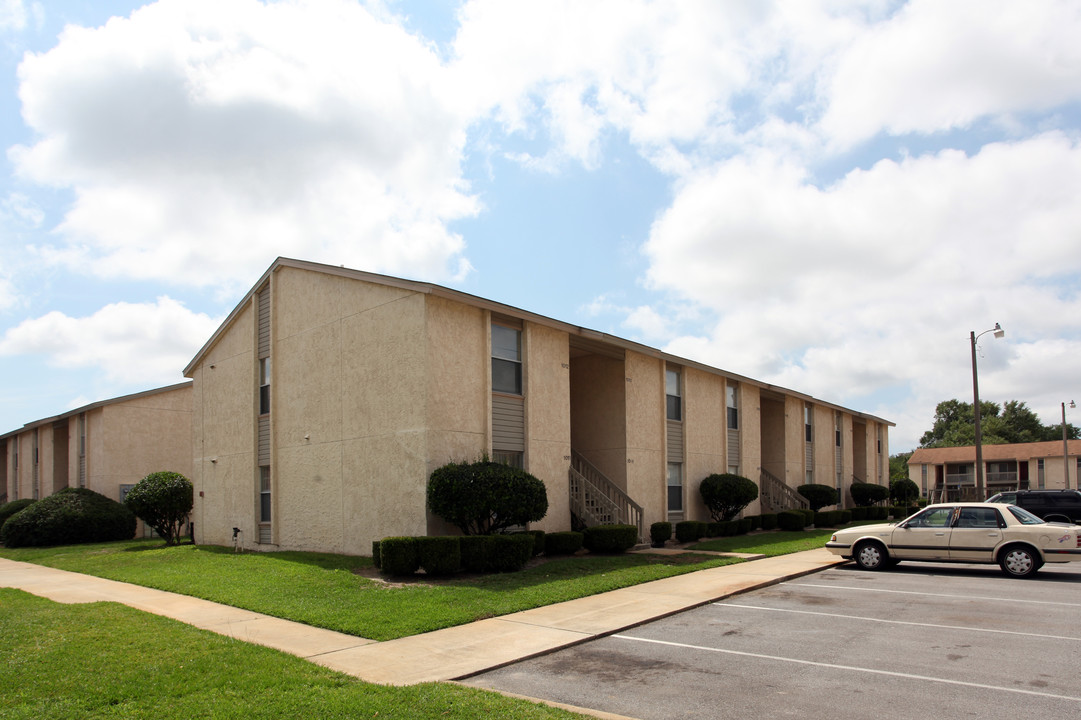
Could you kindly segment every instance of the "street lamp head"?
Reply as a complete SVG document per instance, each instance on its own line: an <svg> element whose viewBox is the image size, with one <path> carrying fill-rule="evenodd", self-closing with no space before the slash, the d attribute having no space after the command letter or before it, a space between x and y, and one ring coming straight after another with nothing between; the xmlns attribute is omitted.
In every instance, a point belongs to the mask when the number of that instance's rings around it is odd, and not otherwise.
<svg viewBox="0 0 1081 720"><path fill-rule="evenodd" d="M997 339L1004 337L1005 333L1003 329L1001 328L1000 324L996 322L996 324L993 330L994 330L993 336Z"/></svg>
<svg viewBox="0 0 1081 720"><path fill-rule="evenodd" d="M1076 408L1076 405L1074 401L1072 399L1069 403L1068 407L1072 409Z"/></svg>

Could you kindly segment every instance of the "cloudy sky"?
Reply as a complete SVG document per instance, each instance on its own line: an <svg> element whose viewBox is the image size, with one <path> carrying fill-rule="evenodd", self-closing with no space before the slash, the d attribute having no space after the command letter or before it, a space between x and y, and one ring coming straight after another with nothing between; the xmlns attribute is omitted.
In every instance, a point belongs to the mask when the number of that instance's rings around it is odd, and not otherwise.
<svg viewBox="0 0 1081 720"><path fill-rule="evenodd" d="M181 369L276 256L308 259L440 284L626 338L892 420L891 453L914 448L942 399L972 399L969 335L1003 324L1006 338L980 340L980 388L986 401L1024 400L1048 423L1058 422L1061 402L1081 397L1081 6L1071 1L917 0L906 2L556 0L536 1L178 0L0 0L0 433L86 403L181 381Z"/></svg>

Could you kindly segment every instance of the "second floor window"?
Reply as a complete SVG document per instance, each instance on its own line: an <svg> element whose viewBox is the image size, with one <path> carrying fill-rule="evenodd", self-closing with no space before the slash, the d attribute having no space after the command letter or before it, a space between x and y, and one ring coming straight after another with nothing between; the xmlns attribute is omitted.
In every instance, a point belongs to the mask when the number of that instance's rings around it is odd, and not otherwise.
<svg viewBox="0 0 1081 720"><path fill-rule="evenodd" d="M739 423L737 399L737 388L733 385L726 385L726 392L727 418L727 425L728 429L739 430Z"/></svg>
<svg viewBox="0 0 1081 720"><path fill-rule="evenodd" d="M263 358L259 360L259 414L268 414L270 411L270 358Z"/></svg>
<svg viewBox="0 0 1081 720"><path fill-rule="evenodd" d="M680 373L675 370L666 370L666 416L668 420L674 420L678 421L682 419L682 414L680 388Z"/></svg>
<svg viewBox="0 0 1081 720"><path fill-rule="evenodd" d="M522 395L522 385L521 330L493 324L491 328L492 364L492 391Z"/></svg>

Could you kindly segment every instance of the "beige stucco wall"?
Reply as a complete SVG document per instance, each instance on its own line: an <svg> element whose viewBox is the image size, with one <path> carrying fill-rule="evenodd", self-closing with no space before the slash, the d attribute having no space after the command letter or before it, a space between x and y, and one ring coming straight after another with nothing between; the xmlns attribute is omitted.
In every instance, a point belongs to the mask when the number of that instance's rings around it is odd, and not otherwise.
<svg viewBox="0 0 1081 720"><path fill-rule="evenodd" d="M546 517L529 527L551 532L570 530L569 472L571 448L570 373L568 335L564 332L527 322L524 329L526 381L525 396L526 432L526 469L545 483L549 507Z"/></svg>
<svg viewBox="0 0 1081 720"><path fill-rule="evenodd" d="M683 372L684 390L684 489L685 517L690 520L710 520L709 512L702 501L699 488L702 480L710 474L727 472L726 449L727 422L726 417L725 377L685 367Z"/></svg>
<svg viewBox="0 0 1081 720"><path fill-rule="evenodd" d="M246 541L253 542L257 536L255 521L257 475L255 467L255 419L256 365L254 357L255 312L250 303L239 310L231 325L206 352L201 363L192 369L193 387L193 418L192 422L194 503L193 513L196 541L201 544L231 545L232 526L241 527Z"/></svg>
<svg viewBox="0 0 1081 720"><path fill-rule="evenodd" d="M660 360L627 350L625 359L627 451L627 493L643 507L643 523L647 529L652 522L667 521L666 492L664 363Z"/></svg>

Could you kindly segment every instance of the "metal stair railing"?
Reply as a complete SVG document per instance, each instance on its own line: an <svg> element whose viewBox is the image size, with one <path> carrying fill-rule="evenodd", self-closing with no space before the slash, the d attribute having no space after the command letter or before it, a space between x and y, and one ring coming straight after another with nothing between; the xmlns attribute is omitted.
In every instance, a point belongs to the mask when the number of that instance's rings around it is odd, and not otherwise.
<svg viewBox="0 0 1081 720"><path fill-rule="evenodd" d="M569 468L569 479L571 510L587 526L606 524L627 524L637 526L639 541L644 541L643 508L595 467L576 451L572 451L572 462Z"/></svg>

